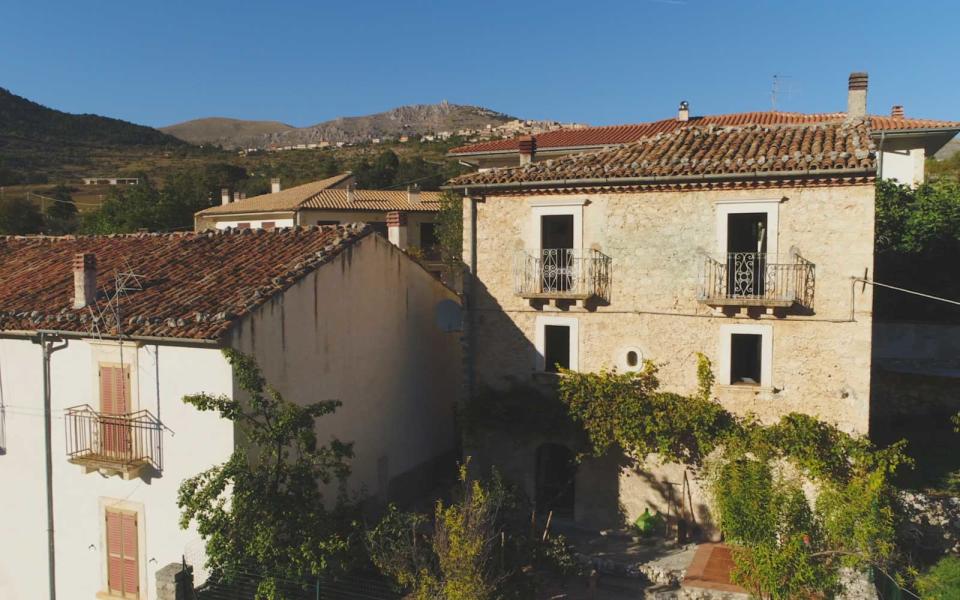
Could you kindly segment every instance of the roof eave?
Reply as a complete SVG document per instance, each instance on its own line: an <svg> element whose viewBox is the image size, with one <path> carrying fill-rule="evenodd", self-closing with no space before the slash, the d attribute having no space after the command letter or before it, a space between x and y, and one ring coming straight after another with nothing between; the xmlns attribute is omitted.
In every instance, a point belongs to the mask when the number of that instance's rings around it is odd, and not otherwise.
<svg viewBox="0 0 960 600"><path fill-rule="evenodd" d="M783 171L755 171L743 173L655 176L571 179L473 184L447 185L442 189L461 190L466 192L470 190L531 189L574 187L620 187L634 185L733 181L768 180L798 178L851 177L876 176L876 168L866 169L814 169Z"/></svg>

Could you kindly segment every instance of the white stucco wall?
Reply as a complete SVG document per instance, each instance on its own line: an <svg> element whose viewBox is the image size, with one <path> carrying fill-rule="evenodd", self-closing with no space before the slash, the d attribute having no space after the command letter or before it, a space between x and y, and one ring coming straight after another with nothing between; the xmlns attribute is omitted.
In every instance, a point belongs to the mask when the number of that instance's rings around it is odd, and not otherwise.
<svg viewBox="0 0 960 600"><path fill-rule="evenodd" d="M896 180L898 183L914 187L924 182L925 152L923 148L905 148L890 151L884 150L881 154L880 164L881 178L888 180Z"/></svg>
<svg viewBox="0 0 960 600"><path fill-rule="evenodd" d="M262 228L264 222L273 222L276 228L291 227L295 225L293 217L279 218L281 217L273 218L266 216L258 216L250 218L238 217L233 217L229 220L216 221L215 224L216 229L221 230L238 227L239 223L249 223L251 229L258 229Z"/></svg>
<svg viewBox="0 0 960 600"><path fill-rule="evenodd" d="M69 345L52 356L52 444L58 597L66 599L92 599L106 587L103 530L103 508L107 505L138 511L141 599L155 597L154 572L168 563L180 560L186 545L198 537L195 531L181 531L178 525L177 490L182 480L226 459L232 450L233 432L231 424L212 413L201 413L181 402L183 395L199 392L232 394L232 372L218 349L180 346L124 346L124 364L130 364L133 409L145 409L158 416L173 433L165 432L162 439L163 471L159 478L123 480L120 476L105 477L97 473L84 474L83 467L67 462L63 409L85 403L98 408L96 364L99 356L105 362L119 362L117 346L70 339ZM33 600L47 597L47 553L44 466L42 360L40 347L25 339L0 339L0 382L5 415L6 454L0 456L0 491L2 495L0 561L0 597L4 600Z"/></svg>
<svg viewBox="0 0 960 600"><path fill-rule="evenodd" d="M440 301L457 301L457 296L383 238L371 234L261 308L232 331L229 345L256 357L267 380L289 400L305 403L336 398L344 404L335 414L322 417L317 424L320 440L325 444L332 436L356 443L350 487L383 498L392 480L454 449L454 405L459 397L462 367L459 332L444 333L436 324L434 309Z"/></svg>

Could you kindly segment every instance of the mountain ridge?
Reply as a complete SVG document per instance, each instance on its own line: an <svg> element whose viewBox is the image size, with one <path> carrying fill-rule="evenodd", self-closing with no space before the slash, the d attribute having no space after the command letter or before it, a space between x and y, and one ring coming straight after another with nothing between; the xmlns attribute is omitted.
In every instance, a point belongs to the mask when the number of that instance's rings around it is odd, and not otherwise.
<svg viewBox="0 0 960 600"><path fill-rule="evenodd" d="M420 135L447 131L453 133L462 129L484 129L487 125L496 126L511 121L514 117L479 106L452 104L444 101L436 104L415 104L401 106L385 111L368 115L338 117L304 127L292 127L277 121L249 121L219 117L192 120L159 128L162 132L169 133L192 143L209 143L222 145L226 148L263 148L327 142L333 144L366 142L377 138L396 137L404 135ZM265 127L263 131L249 133L258 125L272 124L286 127Z"/></svg>

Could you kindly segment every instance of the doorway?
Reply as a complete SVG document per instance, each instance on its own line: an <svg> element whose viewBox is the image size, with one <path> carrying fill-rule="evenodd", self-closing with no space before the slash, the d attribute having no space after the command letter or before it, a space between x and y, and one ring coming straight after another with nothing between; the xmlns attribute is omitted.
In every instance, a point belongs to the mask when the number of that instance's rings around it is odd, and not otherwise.
<svg viewBox="0 0 960 600"><path fill-rule="evenodd" d="M573 518L575 498L575 481L576 469L574 456L571 450L561 444L545 443L538 447L536 454L536 511L544 516L552 510L555 518Z"/></svg>
<svg viewBox="0 0 960 600"><path fill-rule="evenodd" d="M728 275L728 296L745 296L752 297L764 295L767 254L767 234L768 230L767 213L739 213L729 214L727 218L727 256L726 260Z"/></svg>
<svg viewBox="0 0 960 600"><path fill-rule="evenodd" d="M572 288L574 263L574 215L543 215L541 219L541 254L540 258L542 266L542 285L543 291L567 291Z"/></svg>

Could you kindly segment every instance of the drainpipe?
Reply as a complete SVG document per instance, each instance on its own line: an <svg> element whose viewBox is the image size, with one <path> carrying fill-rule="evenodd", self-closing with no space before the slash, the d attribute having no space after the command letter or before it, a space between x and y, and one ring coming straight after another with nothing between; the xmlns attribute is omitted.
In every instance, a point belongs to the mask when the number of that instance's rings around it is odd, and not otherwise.
<svg viewBox="0 0 960 600"><path fill-rule="evenodd" d="M45 469L47 520L49 600L56 600L55 549L53 500L52 451L52 426L50 362L52 354L57 351L66 348L69 342L61 338L41 331L38 336L31 341L40 345L42 349L43 376L44 418L45 450ZM53 343L63 341L59 346Z"/></svg>
<svg viewBox="0 0 960 600"><path fill-rule="evenodd" d="M477 198L465 192L465 199L468 203L469 215L469 232L470 236L469 245L470 252L469 271L464 282L467 309L466 332L467 348L466 352L467 370L467 390L468 400L473 397L475 390L475 351L476 341L474 317L476 298L477 252Z"/></svg>

